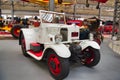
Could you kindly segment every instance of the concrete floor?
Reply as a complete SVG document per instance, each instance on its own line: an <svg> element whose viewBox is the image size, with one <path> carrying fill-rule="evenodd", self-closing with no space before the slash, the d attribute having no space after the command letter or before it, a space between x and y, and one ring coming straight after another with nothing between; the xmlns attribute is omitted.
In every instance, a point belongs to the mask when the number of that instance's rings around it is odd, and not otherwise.
<svg viewBox="0 0 120 80"><path fill-rule="evenodd" d="M0 40L0 80L54 80L50 75L45 62L37 61L31 58L27 58L22 55L22 52L17 40ZM104 42L101 46L101 60L99 64L93 68L88 68L80 64L71 65L70 73L69 74L67 78L63 80L120 80L120 56L119 56L116 54L109 48L108 47L109 40L108 39L104 41Z"/></svg>

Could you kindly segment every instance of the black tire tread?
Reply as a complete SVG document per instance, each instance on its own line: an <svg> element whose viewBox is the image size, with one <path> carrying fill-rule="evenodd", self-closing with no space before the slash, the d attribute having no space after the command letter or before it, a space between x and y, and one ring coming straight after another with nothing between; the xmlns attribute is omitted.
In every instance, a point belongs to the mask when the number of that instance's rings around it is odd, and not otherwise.
<svg viewBox="0 0 120 80"><path fill-rule="evenodd" d="M94 52L95 57L93 61L89 64L85 64L85 66L90 67L96 66L100 61L100 51L96 49L91 48Z"/></svg>
<svg viewBox="0 0 120 80"><path fill-rule="evenodd" d="M66 58L62 58L58 56L59 59L61 63L63 68L61 69L64 69L60 71L62 71L60 75L56 76L53 75L50 70L48 66L48 68L50 73L55 80L62 80L68 76L69 72L69 60ZM48 62L48 58L51 53L53 53L57 55L54 51L50 51L52 52L49 52L49 54L47 58L47 64Z"/></svg>

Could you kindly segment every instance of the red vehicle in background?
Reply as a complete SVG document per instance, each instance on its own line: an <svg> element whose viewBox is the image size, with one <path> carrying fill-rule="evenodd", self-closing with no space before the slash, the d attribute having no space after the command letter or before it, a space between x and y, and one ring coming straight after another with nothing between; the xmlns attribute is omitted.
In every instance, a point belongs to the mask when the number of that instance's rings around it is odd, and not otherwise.
<svg viewBox="0 0 120 80"><path fill-rule="evenodd" d="M75 24L79 26L82 26L83 22L82 20L68 20L67 23L68 25Z"/></svg>
<svg viewBox="0 0 120 80"><path fill-rule="evenodd" d="M107 21L104 23L103 30L103 31L108 33L112 33L113 23L113 21Z"/></svg>
<svg viewBox="0 0 120 80"><path fill-rule="evenodd" d="M116 27L115 27L113 32L113 29L113 21L106 21L103 26L101 26L98 30L102 32L103 33L110 33L108 34L113 33L111 32L117 33L118 31L117 24L116 22Z"/></svg>

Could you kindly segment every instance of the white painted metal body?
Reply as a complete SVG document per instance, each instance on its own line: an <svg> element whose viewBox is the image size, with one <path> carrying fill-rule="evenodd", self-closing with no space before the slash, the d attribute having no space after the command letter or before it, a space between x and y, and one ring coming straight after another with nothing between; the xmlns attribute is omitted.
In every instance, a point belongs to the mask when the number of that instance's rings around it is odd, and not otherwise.
<svg viewBox="0 0 120 80"><path fill-rule="evenodd" d="M44 19L43 21L41 18L40 22L41 20L41 23L39 27L35 28L31 28L21 29L21 30L23 33L25 39L26 45L26 50L28 51L27 53L33 57L38 60L41 60L43 56L45 51L49 48L54 50L58 56L65 58L69 58L71 55L71 54L68 47L64 44L62 43L69 43L76 40L79 40L79 35L78 36L74 37L71 37L71 33L74 32L78 32L78 35L79 33L79 27L75 25L70 25L64 24L54 23L53 24L51 20L53 19L52 16L56 14L61 15L65 17L65 14L64 13L60 13L48 11L45 11L41 10L40 13L40 17ZM37 43L44 44L44 48L42 56L38 57L33 54L32 54L27 50L30 50L30 43ZM57 34L61 34L61 29L63 29L67 30L67 40L61 41L63 42L57 43L55 41L55 37ZM48 21L50 23L45 23L44 20ZM51 14L46 14L49 13ZM64 37L64 34L63 35Z"/></svg>
<svg viewBox="0 0 120 80"><path fill-rule="evenodd" d="M71 40L77 40L79 39L79 35L78 37L71 37L71 32L76 31L74 32L79 32L79 27L77 26L72 25L60 24L58 26L58 24L42 23L40 27L36 28L33 28L29 29L31 28L22 29L23 34L24 34L26 45L26 50L30 50L30 43L34 42L42 44L44 44L45 49L43 52L44 55L44 52L47 48L51 48L52 49L56 52L58 56L66 58L70 57L71 54L67 46L66 46L62 43L68 43L73 41ZM66 41L64 41L58 44L56 44L54 38L56 34L60 34L60 30L61 28L65 28L68 29L68 40ZM29 52L27 53L36 59L39 60L41 60L43 56L43 55L39 57L37 57ZM51 37L53 40L54 41L51 41Z"/></svg>
<svg viewBox="0 0 120 80"><path fill-rule="evenodd" d="M88 48L86 47L90 46L96 49L100 49L99 45L95 42L94 41L84 40L80 41L79 38L79 28L78 26L73 24L72 25L62 24L56 23L52 23L51 24L51 20L53 18L50 18L52 15L52 13L54 13L54 15L57 14L62 14L64 17L64 15L65 14L61 13L51 12L50 10L50 15L46 14L45 14L46 16L44 18L46 19L47 17L47 21L50 22L50 23L44 23L42 20L43 19L41 19L41 24L40 25L39 27L31 28L25 28L21 29L21 30L23 34L25 39L26 49L27 53L33 57L37 60L41 60L43 58L44 54L45 51L50 48L51 49L55 51L58 56L65 58L69 58L71 55L71 53L68 46L64 43L80 42L80 47L81 45L82 49ZM30 50L30 43L39 43L44 45L44 49L42 55L39 57L35 56L35 55L30 53L28 50ZM68 33L66 33L66 38L65 40L60 42L61 43L56 43L55 41L55 37L57 34L61 34L61 33L62 29L66 31ZM77 32L78 34L78 36L74 36L74 38L71 34L74 32ZM41 12L45 12L49 13L49 11L42 11L44 10L40 11L40 14L42 13ZM42 18L43 17L43 16L40 15L40 17ZM64 36L65 36L65 34L63 34L61 35ZM50 17L48 17L49 15ZM64 33L64 31L62 32Z"/></svg>
<svg viewBox="0 0 120 80"><path fill-rule="evenodd" d="M65 58L69 58L71 55L70 51L69 51L68 47L67 47L63 44L51 44L53 45L49 44L47 44L46 43L45 48L42 55L39 57L36 56L32 54L28 51L27 53L31 56L37 60L41 60L43 58L44 54L44 53L48 48L52 49L56 52L58 56Z"/></svg>
<svg viewBox="0 0 120 80"><path fill-rule="evenodd" d="M78 44L82 47L82 51L83 50L88 47L93 47L91 48L98 49L99 51L100 47L99 44L97 42L88 40L81 40L80 44Z"/></svg>

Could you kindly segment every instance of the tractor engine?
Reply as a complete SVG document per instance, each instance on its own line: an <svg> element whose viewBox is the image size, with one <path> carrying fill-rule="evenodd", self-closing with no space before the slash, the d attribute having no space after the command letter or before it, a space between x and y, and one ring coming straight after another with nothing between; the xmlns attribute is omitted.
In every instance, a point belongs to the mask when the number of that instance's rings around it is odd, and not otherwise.
<svg viewBox="0 0 120 80"><path fill-rule="evenodd" d="M71 59L72 61L75 60L75 61L80 59L82 57L81 53L82 49L80 45L78 44L80 43L74 43L70 44L70 45L69 49L71 53L70 61Z"/></svg>

